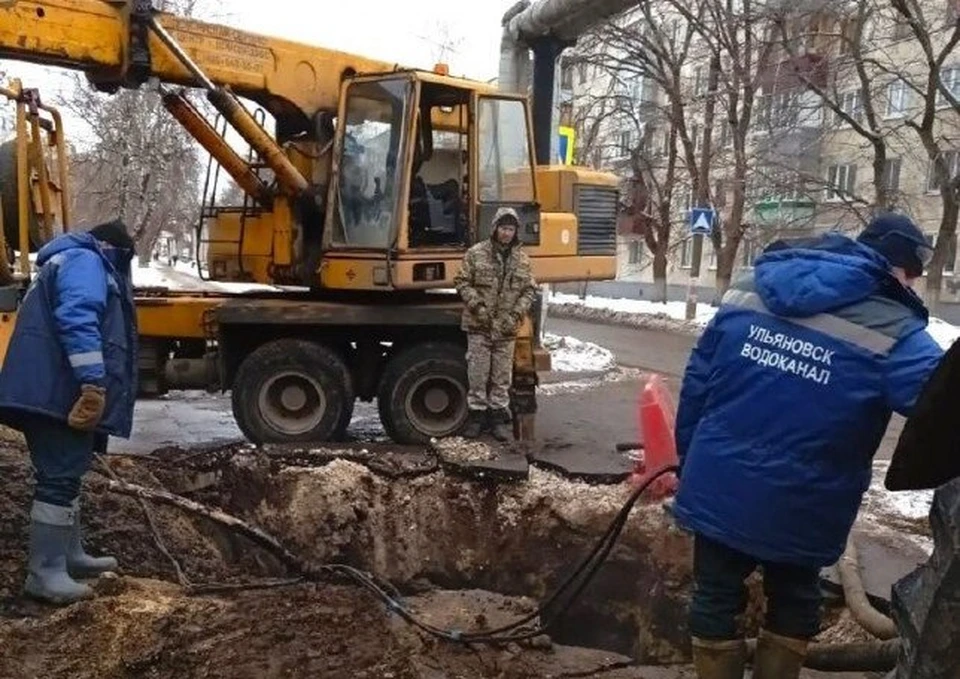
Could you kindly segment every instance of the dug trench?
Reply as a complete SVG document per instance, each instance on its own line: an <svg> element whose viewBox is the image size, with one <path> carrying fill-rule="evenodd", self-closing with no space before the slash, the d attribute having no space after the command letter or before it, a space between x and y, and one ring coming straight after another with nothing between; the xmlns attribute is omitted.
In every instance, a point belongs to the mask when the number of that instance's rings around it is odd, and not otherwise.
<svg viewBox="0 0 960 679"><path fill-rule="evenodd" d="M615 548L584 592L545 637L505 644L454 644L418 632L368 592L343 579L291 583L289 569L275 554L211 519L172 506L148 502L151 522L138 499L109 490L109 478L167 491L223 511L265 531L307 563L347 563L389 583L395 599L424 622L442 629L479 630L494 628L531 613L593 547L631 492L625 484L590 486L532 467L525 481L508 482L450 474L433 454L384 446L338 450L255 449L241 445L196 453L169 448L141 458L112 457L89 474L84 487L84 521L89 550L115 554L121 563L119 578L101 578L96 599L57 609L21 598L31 482L27 457L21 446L6 444L0 454L0 677L257 677L290 676L427 678L458 677L682 677L687 671L675 665L690 658L683 613L689 594L690 541L673 526L658 502L636 506Z"/></svg>

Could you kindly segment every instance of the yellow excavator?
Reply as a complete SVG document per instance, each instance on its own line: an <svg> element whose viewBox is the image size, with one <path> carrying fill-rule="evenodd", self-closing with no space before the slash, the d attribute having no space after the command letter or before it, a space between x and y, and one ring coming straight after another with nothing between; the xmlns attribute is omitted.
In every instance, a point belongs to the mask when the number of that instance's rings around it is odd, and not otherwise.
<svg viewBox="0 0 960 679"><path fill-rule="evenodd" d="M14 0L0 3L0 57L83 71L94 88L107 92L161 82L164 106L210 155L214 179L223 170L245 194L242 206L219 206L205 199L195 239L202 272L212 281L276 285L276 291L235 294L163 290L138 291L141 393L148 396L180 389L230 390L237 426L254 442L322 441L344 435L356 400L377 401L384 429L396 441L414 443L454 434L465 420L467 383L459 300L449 292L466 248L488 236L492 216L500 206L515 207L521 218L520 234L539 283L613 278L616 270L617 178L577 167L537 165L528 100L487 84L450 76L442 65L426 72L156 11L149 0ZM69 227L62 123L33 91L15 87L4 92L18 109L18 142L6 145L8 174L0 173L6 250L20 252L20 278L28 275L27 253ZM515 436L533 438L538 372L549 368L549 355L541 349L542 300L522 326L516 349L512 398ZM252 151L245 158L228 143L218 119L240 136ZM218 114L213 124L188 97L202 95ZM16 314L13 303L0 318L0 333L8 335ZM270 115L275 129L268 131L258 110ZM7 275L8 290L18 287Z"/></svg>

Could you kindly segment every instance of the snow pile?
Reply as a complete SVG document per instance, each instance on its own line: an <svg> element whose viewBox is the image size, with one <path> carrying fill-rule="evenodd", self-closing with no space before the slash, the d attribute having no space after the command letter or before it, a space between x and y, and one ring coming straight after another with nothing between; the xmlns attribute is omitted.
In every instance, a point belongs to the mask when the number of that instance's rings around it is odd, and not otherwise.
<svg viewBox="0 0 960 679"><path fill-rule="evenodd" d="M871 485L867 492L866 501L871 502L882 509L885 514L910 520L927 520L933 500L934 490L910 491L888 491L883 484L889 465L889 461L876 461L874 465L874 473Z"/></svg>
<svg viewBox="0 0 960 679"><path fill-rule="evenodd" d="M718 310L709 304L699 303L694 321L685 320L686 306L684 302L659 303L643 300L587 296L584 300L574 295L555 293L549 297L548 303L552 312L560 316L568 316L590 320L612 322L652 329L698 334L710 321ZM939 318L932 317L929 322L928 333L946 350L960 337L960 328Z"/></svg>
<svg viewBox="0 0 960 679"><path fill-rule="evenodd" d="M150 261L146 267L139 266L139 261L135 258L132 265L132 276L135 288L165 288L176 291L189 291L193 290L202 291L236 293L255 291L275 291L280 288L264 284L226 283L207 281L199 278L195 261L178 261L174 267L157 261Z"/></svg>
<svg viewBox="0 0 960 679"><path fill-rule="evenodd" d="M950 348L954 342L960 337L960 327L951 324L938 318L931 318L929 322L927 330L937 343L941 345L945 350Z"/></svg>
<svg viewBox="0 0 960 679"><path fill-rule="evenodd" d="M615 367L615 358L611 351L598 345L571 337L546 333L543 342L543 347L551 353L552 370L559 372L600 372L610 370Z"/></svg>

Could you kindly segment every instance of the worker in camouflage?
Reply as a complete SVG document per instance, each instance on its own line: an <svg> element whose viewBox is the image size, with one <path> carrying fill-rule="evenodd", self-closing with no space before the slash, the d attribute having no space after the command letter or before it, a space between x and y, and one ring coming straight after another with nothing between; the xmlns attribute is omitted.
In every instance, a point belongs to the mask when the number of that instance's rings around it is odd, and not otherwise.
<svg viewBox="0 0 960 679"><path fill-rule="evenodd" d="M455 284L465 306L461 325L468 338L467 354L469 389L468 398L469 418L462 433L466 438L477 438L488 425L494 437L503 442L512 438L511 416L509 409L509 389L511 385L514 350L517 332L536 294L536 286L528 257L521 249L518 232L520 224L517 212L511 208L501 208L494 217L490 239L474 245L466 254Z"/></svg>

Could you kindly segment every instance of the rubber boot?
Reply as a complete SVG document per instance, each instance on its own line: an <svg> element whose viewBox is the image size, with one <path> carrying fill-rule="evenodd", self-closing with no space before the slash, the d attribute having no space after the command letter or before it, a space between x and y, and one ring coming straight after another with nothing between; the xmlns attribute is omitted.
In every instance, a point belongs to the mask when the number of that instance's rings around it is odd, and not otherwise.
<svg viewBox="0 0 960 679"><path fill-rule="evenodd" d="M483 410L470 410L468 414L468 418L462 430L461 434L464 438L471 439L477 439L483 432L484 426L486 423L487 412Z"/></svg>
<svg viewBox="0 0 960 679"><path fill-rule="evenodd" d="M72 579L67 570L67 552L70 546L73 530L73 509L35 501L31 510L31 519L28 572L24 588L27 595L56 604L66 604L93 597L93 592L91 588Z"/></svg>
<svg viewBox="0 0 960 679"><path fill-rule="evenodd" d="M804 662L808 645L808 641L781 636L761 629L753 665L753 679L798 679Z"/></svg>
<svg viewBox="0 0 960 679"><path fill-rule="evenodd" d="M79 503L79 499L75 499L72 505L74 512L74 520L71 535L71 539L67 555L67 566L69 574L74 578L80 579L89 578L96 578L103 573L114 571L118 568L118 561L112 556L95 557L86 553L83 547L82 533Z"/></svg>
<svg viewBox="0 0 960 679"><path fill-rule="evenodd" d="M489 414L491 432L494 438L500 442L507 442L513 440L512 418L510 412L505 409L491 410Z"/></svg>
<svg viewBox="0 0 960 679"><path fill-rule="evenodd" d="M698 679L743 679L746 663L746 644L744 640L730 640L716 641L694 638L692 642L694 662Z"/></svg>

